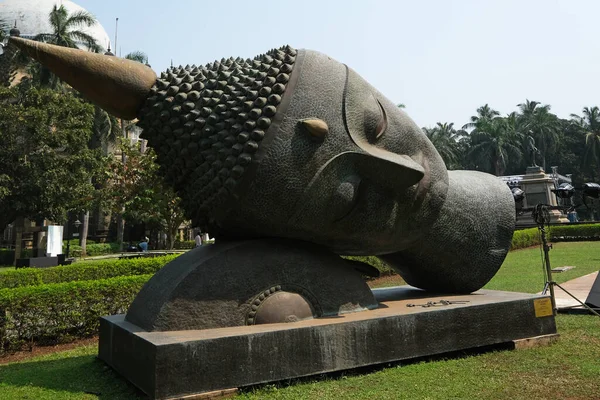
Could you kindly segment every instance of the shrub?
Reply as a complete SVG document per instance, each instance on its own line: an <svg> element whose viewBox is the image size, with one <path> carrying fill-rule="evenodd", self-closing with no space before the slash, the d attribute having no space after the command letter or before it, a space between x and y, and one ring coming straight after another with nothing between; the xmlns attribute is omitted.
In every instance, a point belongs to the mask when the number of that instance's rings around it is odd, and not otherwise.
<svg viewBox="0 0 600 400"><path fill-rule="evenodd" d="M6 265L4 266L12 265L14 260L14 250L6 249L0 249L0 265Z"/></svg>
<svg viewBox="0 0 600 400"><path fill-rule="evenodd" d="M389 265L379 258L375 256L343 256L343 258L364 263L372 266L378 270L381 275L392 275L397 273L392 269Z"/></svg>
<svg viewBox="0 0 600 400"><path fill-rule="evenodd" d="M182 241L176 240L174 243L174 249L193 249L195 246L195 242L194 240L190 240Z"/></svg>
<svg viewBox="0 0 600 400"><path fill-rule="evenodd" d="M101 243L97 244L93 243L91 244L87 244L86 249L86 256L95 256L111 254L118 253L122 251L120 243ZM82 250L81 246L72 244L70 247L70 252L69 256L74 257L82 257Z"/></svg>
<svg viewBox="0 0 600 400"><path fill-rule="evenodd" d="M600 224L579 224L577 225L551 225L548 230L548 236L550 241L575 241L600 240ZM539 245L542 241L537 228L519 230L514 232L511 247L512 250Z"/></svg>
<svg viewBox="0 0 600 400"><path fill-rule="evenodd" d="M151 274L131 276L92 281L70 282L0 290L0 353L3 352L22 349L24 345L35 341L41 344L64 342L81 337L87 337L97 334L100 316L117 314L125 312L143 285L151 278Z"/></svg>
<svg viewBox="0 0 600 400"><path fill-rule="evenodd" d="M63 240L63 246L67 246L67 242L71 242L70 243L71 246L75 245L79 245L79 238L72 238L74 239L67 240ZM94 244L97 243L93 240L87 239L87 244Z"/></svg>
<svg viewBox="0 0 600 400"><path fill-rule="evenodd" d="M128 259L116 259L92 261L88 261L69 265L46 268L26 268L3 272L0 276L0 289L7 288L12 288L64 282L93 280L110 278L121 276L153 274L169 262L179 255L169 255L168 256Z"/></svg>
<svg viewBox="0 0 600 400"><path fill-rule="evenodd" d="M534 246L541 244L541 239L537 228L527 228L529 229L518 230L514 232L510 249L514 250Z"/></svg>
<svg viewBox="0 0 600 400"><path fill-rule="evenodd" d="M585 240L595 238L600 238L600 224L586 224L582 225L559 225L551 226L550 230L550 234L553 240L558 239L564 238L575 237L584 238Z"/></svg>

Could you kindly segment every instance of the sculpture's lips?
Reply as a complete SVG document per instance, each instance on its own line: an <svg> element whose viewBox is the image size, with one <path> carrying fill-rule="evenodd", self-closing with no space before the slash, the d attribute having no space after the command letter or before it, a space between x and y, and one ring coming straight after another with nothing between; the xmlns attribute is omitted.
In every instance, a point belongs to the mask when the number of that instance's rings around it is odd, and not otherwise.
<svg viewBox="0 0 600 400"><path fill-rule="evenodd" d="M431 171L428 160L421 151L415 156L411 157L414 161L418 163L423 169L423 176L417 185L415 196L416 203L420 205L423 202L426 195L430 188L431 184Z"/></svg>

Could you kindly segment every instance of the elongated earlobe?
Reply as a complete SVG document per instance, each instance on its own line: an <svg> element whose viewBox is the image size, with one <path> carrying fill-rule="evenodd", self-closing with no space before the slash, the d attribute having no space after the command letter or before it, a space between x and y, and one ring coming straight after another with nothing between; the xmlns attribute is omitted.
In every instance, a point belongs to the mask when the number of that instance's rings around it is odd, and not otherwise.
<svg viewBox="0 0 600 400"><path fill-rule="evenodd" d="M313 140L321 142L324 140L329 131L328 126L326 122L320 119L316 118L312 118L308 119L300 120L300 123L305 130L309 133Z"/></svg>

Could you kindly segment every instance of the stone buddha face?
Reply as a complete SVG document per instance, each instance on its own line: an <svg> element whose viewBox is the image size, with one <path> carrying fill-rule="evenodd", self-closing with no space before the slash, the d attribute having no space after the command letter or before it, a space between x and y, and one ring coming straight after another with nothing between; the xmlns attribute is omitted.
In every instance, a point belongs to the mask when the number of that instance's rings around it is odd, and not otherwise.
<svg viewBox="0 0 600 400"><path fill-rule="evenodd" d="M256 155L259 161L231 214L221 221L221 227L233 227L268 236L281 236L316 242L343 254L382 254L402 250L420 238L422 232L436 217L447 193L448 175L443 161L429 140L407 115L350 68L318 52L300 50L274 124L267 133Z"/></svg>
<svg viewBox="0 0 600 400"><path fill-rule="evenodd" d="M200 66L172 67L158 77L147 67L131 61L13 38L12 42L48 66L59 76L97 103L117 116L128 119L137 116L149 145L155 149L162 173L179 194L186 212L193 222L217 237L282 237L317 243L343 254L383 254L401 251L417 241L437 217L447 193L448 175L443 162L431 143L408 116L348 67L318 52L281 47L251 59L231 58Z"/></svg>
<svg viewBox="0 0 600 400"><path fill-rule="evenodd" d="M182 204L193 224L221 240L275 237L296 240L301 254L302 242L316 243L342 255L379 255L411 285L429 290L465 293L483 287L500 267L509 248L515 223L514 200L507 186L492 175L471 171L448 171L434 147L409 117L348 67L320 53L286 46L249 59L229 58L202 66L172 67L158 76L149 68L137 62L12 37L10 41L51 69L55 74L115 116L130 120L137 117L150 146L155 149L161 173L182 199Z"/></svg>

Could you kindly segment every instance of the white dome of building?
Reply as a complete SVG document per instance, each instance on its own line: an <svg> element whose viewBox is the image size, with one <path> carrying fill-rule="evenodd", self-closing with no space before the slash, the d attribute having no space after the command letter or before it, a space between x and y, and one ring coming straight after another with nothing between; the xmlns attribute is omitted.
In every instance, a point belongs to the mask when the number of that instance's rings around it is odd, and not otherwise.
<svg viewBox="0 0 600 400"><path fill-rule="evenodd" d="M41 33L50 33L53 31L49 21L49 14L55 4L64 6L70 14L79 11L88 11L80 6L69 0L5 0L0 3L0 20L8 23L10 28L14 27L15 21L21 37L32 38ZM98 44L106 50L109 45L109 36L103 27L97 22L93 27L80 27L79 29L95 38Z"/></svg>

